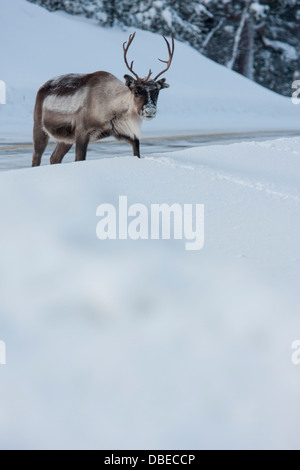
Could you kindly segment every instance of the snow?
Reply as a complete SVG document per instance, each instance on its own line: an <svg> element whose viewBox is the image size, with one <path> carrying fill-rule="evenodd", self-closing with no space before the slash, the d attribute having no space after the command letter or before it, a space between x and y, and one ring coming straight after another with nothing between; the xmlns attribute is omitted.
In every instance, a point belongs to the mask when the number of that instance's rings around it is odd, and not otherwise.
<svg viewBox="0 0 300 470"><path fill-rule="evenodd" d="M265 45L283 53L285 59L290 60L297 60L298 56L297 57L297 52L295 47L284 42L276 40L272 40L264 37L264 41Z"/></svg>
<svg viewBox="0 0 300 470"><path fill-rule="evenodd" d="M202 4L197 4L195 5L194 6L194 11L199 15L203 14L204 13L208 17L212 19L213 18L213 14Z"/></svg>
<svg viewBox="0 0 300 470"><path fill-rule="evenodd" d="M298 425L300 417L299 396L299 369L291 363L291 343L299 338L299 257L299 172L300 138L197 148L144 159L127 157L0 173L1 208L0 259L1 297L0 335L7 347L7 365L0 368L0 448L176 448L299 448ZM103 203L117 204L119 195L126 195L130 203L203 203L205 207L205 243L202 250L192 252L184 250L184 240L99 240L96 236L96 208Z"/></svg>
<svg viewBox="0 0 300 470"><path fill-rule="evenodd" d="M127 71L124 64L122 45L132 31L125 32L117 28L109 29L99 27L94 20L70 16L61 12L51 13L40 7L23 0L0 0L1 22L0 34L1 54L0 80L4 80L7 86L7 105L0 105L0 141L19 141L30 142L32 138L32 118L35 96L40 85L53 77L69 73L87 73L99 70L109 71L121 79ZM170 88L161 92L159 100L159 113L155 120L143 124L143 135L153 136L173 134L241 131L283 129L297 129L299 125L299 113L288 98L282 97L211 61L183 43L176 42L176 47L173 63L166 75ZM161 69L161 64L156 57L165 58L167 53L164 41L160 36L139 30L130 51L130 55L138 72L143 75L151 68L156 75Z"/></svg>
<svg viewBox="0 0 300 470"><path fill-rule="evenodd" d="M282 138L263 142L247 142L196 148L138 159L131 156L16 170L0 173L0 341L5 345L6 365L0 365L0 449L298 449L300 368L292 363L293 345L299 339L300 225L300 138ZM100 66L120 77L124 74L120 46L124 40L124 31L104 30L87 21L49 12L20 0L0 1L3 20L0 32L0 43L7 45L1 64L1 77L8 86L8 104L0 107L1 140L30 138L33 100L37 87L51 77L70 72L91 72ZM161 94L160 116L146 127L154 134L195 129L201 131L297 128L299 109L287 100L204 58L183 44L176 43L176 58L167 76L171 88ZM96 235L98 205L105 203L117 206L119 197L126 195L130 204L205 204L205 242L202 250L185 251L185 240L99 240ZM139 32L131 52L138 70L147 70L164 42L152 34ZM22 32L22 52L19 38L14 31Z"/></svg>
<svg viewBox="0 0 300 470"><path fill-rule="evenodd" d="M261 5L260 3L256 2L251 2L249 9L252 13L253 12L257 20L261 20L262 19L266 16L266 12L269 8L269 6L267 5Z"/></svg>
<svg viewBox="0 0 300 470"><path fill-rule="evenodd" d="M170 9L164 9L162 12L162 16L171 30L172 27L172 13Z"/></svg>

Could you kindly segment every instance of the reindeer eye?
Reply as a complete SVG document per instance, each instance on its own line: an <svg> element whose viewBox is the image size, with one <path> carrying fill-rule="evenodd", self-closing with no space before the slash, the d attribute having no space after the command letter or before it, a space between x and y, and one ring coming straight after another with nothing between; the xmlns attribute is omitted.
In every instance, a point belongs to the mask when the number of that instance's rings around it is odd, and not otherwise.
<svg viewBox="0 0 300 470"><path fill-rule="evenodd" d="M134 91L135 96L139 96L142 95L142 91L141 90L136 88Z"/></svg>

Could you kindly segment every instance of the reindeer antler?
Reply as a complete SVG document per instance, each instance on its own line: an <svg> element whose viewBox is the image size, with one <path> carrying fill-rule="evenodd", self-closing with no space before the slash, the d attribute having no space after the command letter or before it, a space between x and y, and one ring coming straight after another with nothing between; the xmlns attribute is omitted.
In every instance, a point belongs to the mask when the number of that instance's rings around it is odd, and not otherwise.
<svg viewBox="0 0 300 470"><path fill-rule="evenodd" d="M155 82L158 78L160 76L169 69L171 64L174 53L175 44L174 43L174 37L172 32L171 34L172 44L172 48L170 45L168 41L164 35L162 35L167 45L168 50L169 54L169 59L167 60L157 59L160 61L167 64L167 67L154 78L154 80Z"/></svg>
<svg viewBox="0 0 300 470"><path fill-rule="evenodd" d="M152 72L150 69L147 77L143 79L138 76L133 70L133 65L134 61L131 62L130 67L127 61L127 53L130 46L134 38L136 33L134 32L133 34L129 36L128 43L127 41L123 43L124 56L124 60L126 65L129 70L136 78L138 80L143 82L148 80L152 74Z"/></svg>

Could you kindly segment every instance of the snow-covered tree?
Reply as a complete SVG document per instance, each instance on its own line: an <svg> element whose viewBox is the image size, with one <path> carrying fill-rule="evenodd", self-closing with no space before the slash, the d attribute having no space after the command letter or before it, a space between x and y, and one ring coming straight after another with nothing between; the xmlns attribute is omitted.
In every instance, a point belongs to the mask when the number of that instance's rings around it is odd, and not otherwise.
<svg viewBox="0 0 300 470"><path fill-rule="evenodd" d="M203 54L216 61L281 94L290 95L292 80L300 75L300 0L195 0L187 2L178 0L122 0L28 0L45 7L50 11L63 10L71 14L77 14L96 19L102 26L109 27L116 25L123 27L132 27L167 34L172 31L177 39L186 42Z"/></svg>

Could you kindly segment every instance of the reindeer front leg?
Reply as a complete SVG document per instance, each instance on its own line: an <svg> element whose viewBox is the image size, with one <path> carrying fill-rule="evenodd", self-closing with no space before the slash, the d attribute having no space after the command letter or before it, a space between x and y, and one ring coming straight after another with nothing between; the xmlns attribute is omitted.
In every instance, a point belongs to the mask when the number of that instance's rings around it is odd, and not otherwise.
<svg viewBox="0 0 300 470"><path fill-rule="evenodd" d="M133 140L130 141L132 142L130 142L133 148L133 155L139 157L137 158L141 158L140 151L140 142L137 138Z"/></svg>
<svg viewBox="0 0 300 470"><path fill-rule="evenodd" d="M139 157L137 158L141 158L140 151L140 142L138 138L133 139L127 136L124 136L120 139L123 140L124 140L130 144L132 144L131 145L133 149L133 155Z"/></svg>
<svg viewBox="0 0 300 470"><path fill-rule="evenodd" d="M115 131L114 131L113 135L117 140L124 141L128 143L132 146L133 151L133 155L139 157L137 158L141 158L140 151L140 143L139 139L135 137L134 139L126 135L121 134Z"/></svg>

